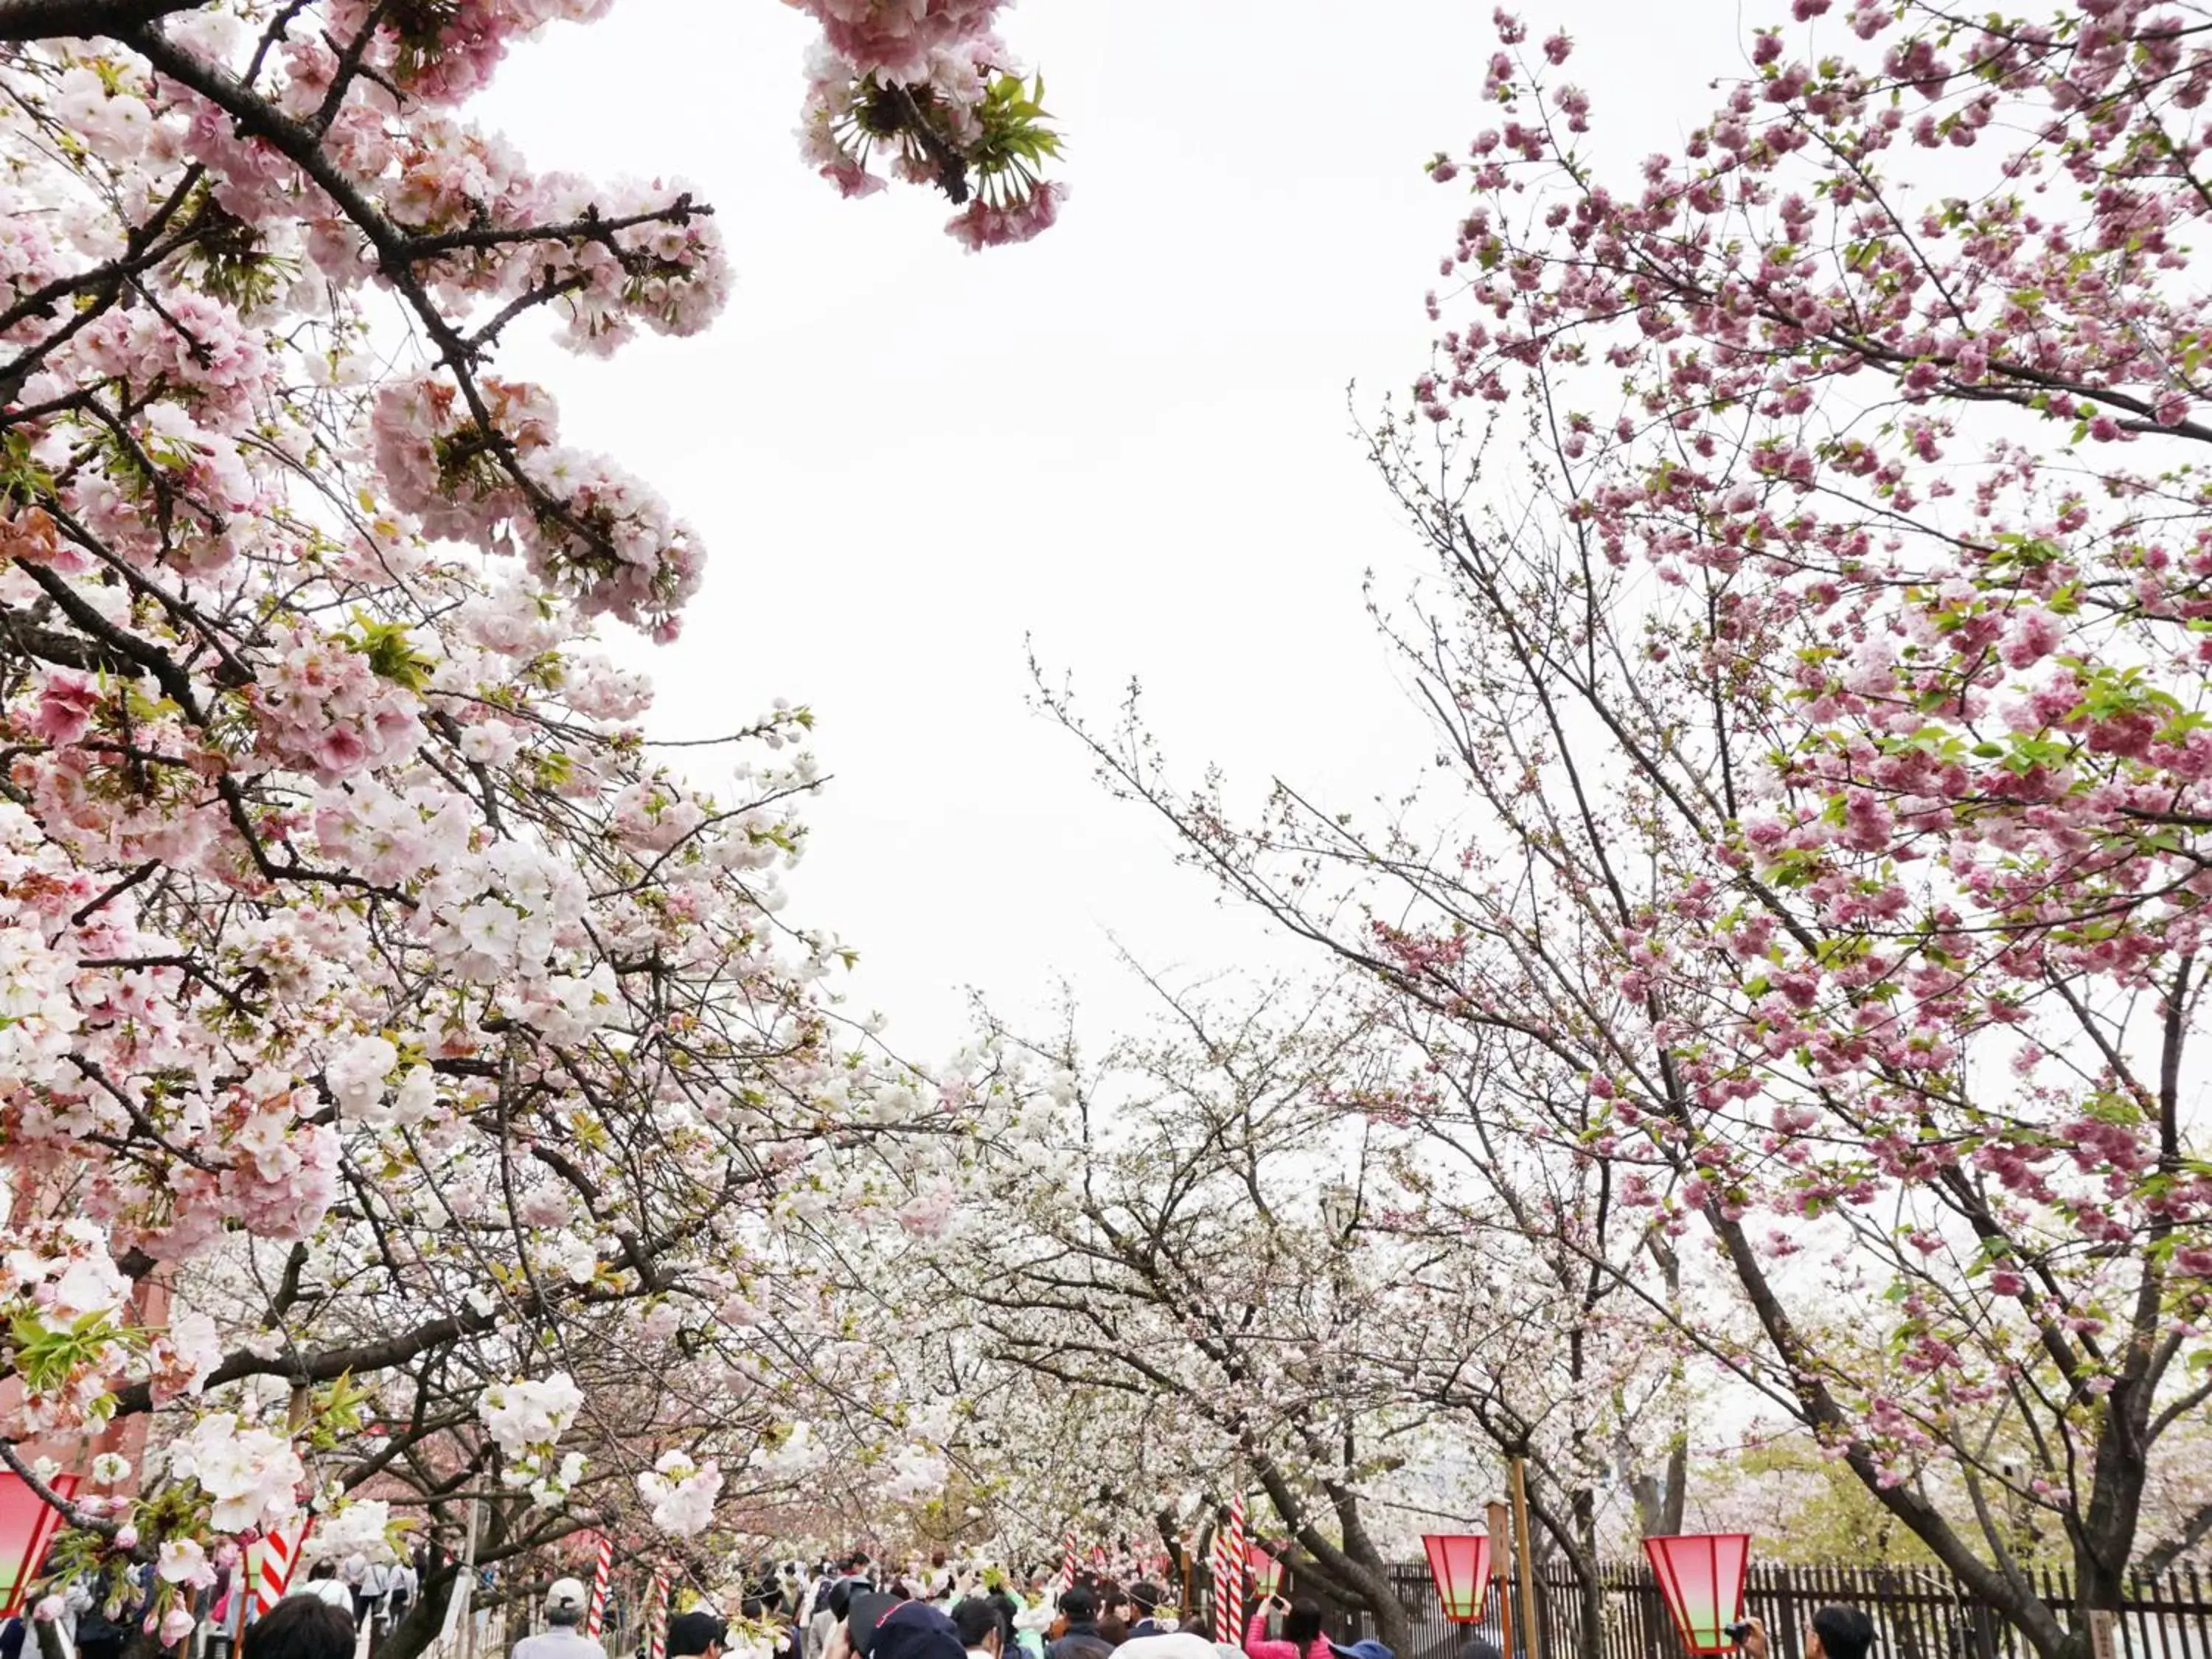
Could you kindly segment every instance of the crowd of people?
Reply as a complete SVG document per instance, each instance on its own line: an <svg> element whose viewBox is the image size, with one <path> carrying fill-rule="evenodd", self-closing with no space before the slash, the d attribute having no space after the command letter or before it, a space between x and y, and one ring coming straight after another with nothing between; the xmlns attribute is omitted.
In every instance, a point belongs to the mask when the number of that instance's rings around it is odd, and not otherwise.
<svg viewBox="0 0 2212 1659"><path fill-rule="evenodd" d="M1239 1643L1218 1642L1181 1625L1171 1592L1149 1578L1078 1572L1070 1583L1036 1567L1018 1578L1002 1571L949 1566L940 1553L927 1567L881 1573L863 1551L808 1574L795 1563L762 1571L740 1610L747 1623L778 1632L777 1659L1397 1659L1389 1646L1370 1638L1340 1643L1328 1634L1325 1608L1311 1598L1264 1597L1252 1608ZM1870 1659L1877 1630L1866 1612L1854 1607L1832 1605L1818 1608L1800 1636L1801 1659ZM711 1612L692 1611L668 1624L667 1659L722 1659L729 1627ZM608 1659L595 1645L533 1646L535 1638L518 1645L512 1659ZM1741 1659L1771 1659L1767 1633L1755 1618L1736 1628ZM1504 1659L1496 1644L1470 1632L1455 1659ZM573 1581L551 1597L567 1607Z"/></svg>
<svg viewBox="0 0 2212 1659"><path fill-rule="evenodd" d="M761 1570L738 1609L753 1655L765 1631L776 1659L1397 1659L1389 1646L1370 1638L1340 1644L1328 1636L1324 1608L1310 1598L1263 1597L1245 1620L1242 1643L1218 1642L1181 1625L1171 1592L1150 1578L1084 1572L1068 1581L1038 1568L1022 1575L949 1565L940 1553L926 1567L881 1572L863 1551L809 1571L794 1562ZM384 1565L358 1558L318 1559L252 1630L251 1659L356 1659L387 1632L419 1593L422 1565L404 1559ZM561 1577L544 1594L544 1629L516 1643L508 1659L610 1659L605 1645L586 1630L591 1595L579 1578ZM1869 1659L1876 1629L1863 1610L1835 1605L1818 1609L1801 1639L1802 1659ZM665 1619L665 1659L725 1659L732 1626L713 1608L693 1607ZM118 1659L129 1624L75 1597L65 1651L78 1659ZM1767 1636L1756 1620L1749 1620L1736 1642L1743 1659L1771 1659ZM1477 1634L1466 1639L1455 1659L1504 1659L1495 1644ZM24 1659L21 1620L0 1638L0 1659ZM228 1574L206 1611L220 1629L225 1597L241 1589ZM646 1632L636 1632L640 1659L650 1653Z"/></svg>
<svg viewBox="0 0 2212 1659"><path fill-rule="evenodd" d="M1179 1625L1173 1592L1146 1577L1078 1571L1070 1582L1040 1567L1023 1573L950 1565L940 1552L927 1565L887 1571L858 1551L810 1572L794 1562L759 1574L739 1609L747 1624L775 1632L780 1659L1395 1659L1388 1648L1372 1639L1342 1646L1326 1638L1318 1603L1273 1599L1255 1607L1242 1644L1218 1644ZM513 1659L605 1659L585 1648L532 1646L544 1638L535 1637L517 1646ZM668 1659L719 1659L727 1628L718 1625L712 1650L677 1641L677 1621L671 1621ZM547 1621L554 1620L553 1596L548 1596Z"/></svg>
<svg viewBox="0 0 2212 1659"><path fill-rule="evenodd" d="M1050 1659L1091 1659L1103 1652L1125 1659L1395 1659L1388 1647L1370 1638L1343 1645L1327 1639L1318 1603L1271 1598L1255 1608L1242 1646L1212 1642L1159 1615L1164 1600L1155 1585L1077 1583L1044 1601L1052 1616L1040 1626L1024 1598L1006 1588L955 1583L932 1598L878 1590L864 1574L849 1571L826 1587L816 1583L795 1607L781 1595L748 1597L747 1616L780 1623L772 1602L787 1615L792 1653L802 1659L1006 1659L1018 1646ZM349 1612L319 1595L289 1595L256 1626L254 1659L352 1659L360 1630ZM586 1598L580 1582L556 1581L545 1597L546 1631L517 1643L511 1659L607 1659L602 1644L582 1633ZM1877 1632L1860 1608L1832 1604L1815 1611L1801 1638L1804 1659L1869 1659ZM666 1659L723 1659L729 1626L710 1610L693 1609L672 1615L666 1626ZM1771 1659L1768 1637L1757 1620L1750 1620L1738 1644L1746 1659ZM1460 1659L1501 1659L1496 1645L1477 1636L1464 1647ZM1279 1636L1265 1634L1272 1622L1280 1624Z"/></svg>

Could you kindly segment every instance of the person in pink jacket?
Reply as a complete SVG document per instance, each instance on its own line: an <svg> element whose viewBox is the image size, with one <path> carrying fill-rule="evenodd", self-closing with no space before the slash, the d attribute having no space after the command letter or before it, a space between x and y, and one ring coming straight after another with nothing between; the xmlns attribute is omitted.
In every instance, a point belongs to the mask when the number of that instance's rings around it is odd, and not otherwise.
<svg viewBox="0 0 2212 1659"><path fill-rule="evenodd" d="M1249 1659L1332 1659L1330 1646L1322 1635L1322 1610L1316 1603L1304 1597L1293 1604L1277 1595L1261 1604L1254 1612L1246 1633L1244 1646ZM1283 1613L1283 1639L1267 1639L1265 1634L1267 1620L1271 1611Z"/></svg>

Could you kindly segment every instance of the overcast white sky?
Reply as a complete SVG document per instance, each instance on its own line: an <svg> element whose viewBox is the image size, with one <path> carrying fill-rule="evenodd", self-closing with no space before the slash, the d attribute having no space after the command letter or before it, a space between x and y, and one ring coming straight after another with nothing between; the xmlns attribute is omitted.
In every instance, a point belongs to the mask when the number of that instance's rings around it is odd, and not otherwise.
<svg viewBox="0 0 2212 1659"><path fill-rule="evenodd" d="M739 276L731 309L708 338L641 343L607 364L526 349L507 361L558 392L567 439L610 451L662 488L707 540L709 574L679 644L654 653L657 736L704 735L750 718L779 694L812 704L831 787L811 813L815 838L786 917L836 931L863 953L852 1000L890 1014L893 1042L920 1059L961 1039L968 986L1009 1010L1042 1007L1068 978L1097 1030L1139 1016L1144 995L1115 962L1109 935L1171 975L1301 967L1310 955L1215 903L1152 820L1103 796L1074 742L1028 706L1024 638L1075 678L1102 718L1133 673L1172 753L1193 769L1217 761L1254 794L1278 773L1351 807L1413 781L1431 752L1361 611L1363 571L1402 591L1419 561L1349 434L1347 382L1366 408L1420 371L1433 329L1420 307L1465 196L1426 182L1420 162L1487 124L1477 95L1492 40L1487 0L1029 0L1006 15L1006 38L1046 73L1074 194L1058 228L1030 246L969 257L939 231L950 209L913 188L847 204L799 166L793 141L807 20L772 0L623 0L600 25L556 30L514 57L480 113L541 167L686 179L718 208ZM1528 18L1569 25L1607 154L1632 161L1693 120L1710 76L1741 64L1735 6L1574 3Z"/></svg>

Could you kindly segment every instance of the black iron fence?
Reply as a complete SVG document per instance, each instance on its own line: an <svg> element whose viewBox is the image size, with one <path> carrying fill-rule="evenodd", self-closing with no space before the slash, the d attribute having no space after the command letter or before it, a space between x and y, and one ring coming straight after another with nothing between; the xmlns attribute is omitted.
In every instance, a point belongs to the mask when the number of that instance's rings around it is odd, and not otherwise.
<svg viewBox="0 0 2212 1659"><path fill-rule="evenodd" d="M1455 1626L1446 1622L1425 1565L1400 1565L1387 1570L1412 1627L1403 1659L1458 1659L1471 1637L1481 1636L1515 1659L1532 1654L1540 1659L1686 1659L1685 1651L1648 1565L1639 1562L1607 1565L1601 1570L1593 1597L1570 1566L1556 1562L1536 1575L1537 1642L1528 1645L1520 1631L1519 1595L1504 1610L1494 1583L1478 1626ZM1941 1567L1754 1565L1747 1582L1747 1611L1768 1630L1776 1659L1803 1659L1802 1634L1814 1609L1831 1601L1854 1604L1872 1617L1878 1633L1873 1659L2026 1659L2030 1650L2001 1615L1972 1595ZM2185 1567L2160 1577L2130 1581L2112 1628L2113 1659L2212 1659L2212 1582L2196 1567ZM2046 1568L2031 1573L2039 1597L2054 1608L2071 1608L2075 1598L2069 1574ZM1353 1613L1344 1620L1351 1638L1374 1634L1372 1617ZM1512 1620L1514 1644L1506 1649L1501 1611ZM1585 1623L1595 1616L1595 1640L1584 1643Z"/></svg>

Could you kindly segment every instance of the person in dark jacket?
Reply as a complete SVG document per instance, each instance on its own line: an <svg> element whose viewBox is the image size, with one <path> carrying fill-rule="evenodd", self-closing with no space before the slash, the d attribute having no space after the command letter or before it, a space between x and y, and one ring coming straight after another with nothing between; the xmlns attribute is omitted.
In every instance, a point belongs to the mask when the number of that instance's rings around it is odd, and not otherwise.
<svg viewBox="0 0 2212 1659"><path fill-rule="evenodd" d="M1047 1648L1047 1659L1110 1659L1114 1646L1101 1632L1097 1623L1098 1604L1095 1592L1086 1586L1076 1585L1062 1594L1058 1605L1065 1624L1064 1632Z"/></svg>
<svg viewBox="0 0 2212 1659"><path fill-rule="evenodd" d="M1138 1639L1170 1633L1155 1616L1165 1593L1158 1585L1144 1580L1129 1586L1122 1598L1129 1609L1128 1639Z"/></svg>

